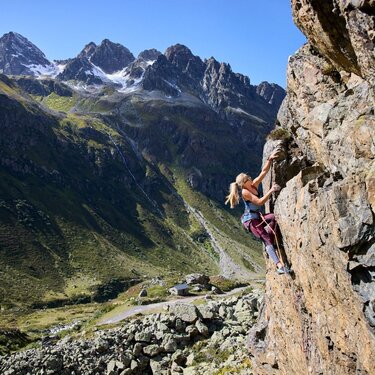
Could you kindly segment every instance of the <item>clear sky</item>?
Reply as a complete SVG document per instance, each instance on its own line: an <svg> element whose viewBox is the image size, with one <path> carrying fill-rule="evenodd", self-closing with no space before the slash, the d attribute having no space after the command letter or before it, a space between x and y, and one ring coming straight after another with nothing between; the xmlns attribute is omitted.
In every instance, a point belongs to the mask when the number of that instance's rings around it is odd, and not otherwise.
<svg viewBox="0 0 375 375"><path fill-rule="evenodd" d="M257 84L264 80L277 83L285 88L287 57L292 54L305 42L305 38L293 23L290 6L290 0L104 0L65 0L54 2L50 0L0 0L0 36L9 31L14 31L20 33L41 49L50 60L74 57L88 42L92 41L98 44L105 38L124 45L136 56L145 49L154 48L164 52L167 47L178 43L183 44L190 48L193 54L205 58L215 57L218 61L229 63L233 71L249 76L252 84Z"/></svg>

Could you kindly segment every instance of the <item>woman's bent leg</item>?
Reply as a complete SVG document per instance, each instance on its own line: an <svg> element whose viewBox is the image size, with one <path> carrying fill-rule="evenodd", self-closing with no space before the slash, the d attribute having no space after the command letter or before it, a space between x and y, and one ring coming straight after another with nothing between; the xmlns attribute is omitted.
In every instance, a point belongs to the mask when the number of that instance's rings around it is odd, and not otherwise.
<svg viewBox="0 0 375 375"><path fill-rule="evenodd" d="M267 228L272 242L273 244L275 241L276 231L276 227L277 223L276 222L275 215L271 213L264 215L263 217L267 224L268 224L267 227L269 226L269 228Z"/></svg>
<svg viewBox="0 0 375 375"><path fill-rule="evenodd" d="M261 239L264 244L266 248L266 250L271 259L273 260L276 265L280 263L280 261L277 255L276 254L273 244L273 238L272 233L268 233L265 228L266 223L262 222L262 220L251 220L249 228L253 234Z"/></svg>

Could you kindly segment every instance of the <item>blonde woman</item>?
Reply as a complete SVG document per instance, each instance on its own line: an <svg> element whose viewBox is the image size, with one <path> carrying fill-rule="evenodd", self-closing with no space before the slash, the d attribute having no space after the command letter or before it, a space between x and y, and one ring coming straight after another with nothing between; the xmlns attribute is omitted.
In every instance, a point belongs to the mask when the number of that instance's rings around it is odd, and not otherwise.
<svg viewBox="0 0 375 375"><path fill-rule="evenodd" d="M240 194L245 206L245 211L241 218L241 222L245 229L252 232L256 237L261 239L264 244L268 254L275 264L277 268L277 273L282 274L292 272L287 266L283 266L275 251L274 244L274 235L276 227L276 222L274 214L269 214L263 215L264 221L261 217L260 213L263 205L270 197L274 191L280 190L279 186L275 184L271 188L263 197L259 197L258 188L271 166L274 159L278 158L278 153L274 152L267 160L259 176L253 179L245 173L241 173L236 177L236 181L230 184L229 194L226 198L225 204L229 204L232 209L240 202ZM272 229L267 232L268 226Z"/></svg>

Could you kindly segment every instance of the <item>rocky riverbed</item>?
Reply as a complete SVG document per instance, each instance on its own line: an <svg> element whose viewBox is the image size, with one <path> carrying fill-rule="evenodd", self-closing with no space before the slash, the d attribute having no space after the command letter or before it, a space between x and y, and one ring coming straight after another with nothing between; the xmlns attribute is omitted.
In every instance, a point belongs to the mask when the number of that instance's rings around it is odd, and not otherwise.
<svg viewBox="0 0 375 375"><path fill-rule="evenodd" d="M254 291L253 293L219 300L210 300L207 304L195 306L191 304L181 303L172 305L164 312L128 320L120 327L114 329L97 331L91 339L74 340L68 336L52 345L46 343L40 349L31 349L0 358L0 373L6 375L46 374L53 375L103 374L107 375L150 374L166 375L187 374L252 374L251 363L247 354L246 336L257 316L261 297L261 291Z"/></svg>

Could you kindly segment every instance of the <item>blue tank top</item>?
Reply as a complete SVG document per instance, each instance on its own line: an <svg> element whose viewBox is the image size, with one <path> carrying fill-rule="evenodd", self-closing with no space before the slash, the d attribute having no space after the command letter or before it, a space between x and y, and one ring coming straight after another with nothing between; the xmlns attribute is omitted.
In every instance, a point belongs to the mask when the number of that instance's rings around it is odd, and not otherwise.
<svg viewBox="0 0 375 375"><path fill-rule="evenodd" d="M244 223L250 220L255 219L259 219L260 217L259 211L260 213L261 211L261 206L255 205L254 203L247 201L242 198L245 206L244 213L241 218L241 222Z"/></svg>

